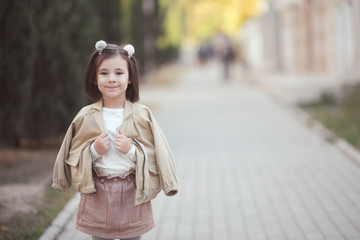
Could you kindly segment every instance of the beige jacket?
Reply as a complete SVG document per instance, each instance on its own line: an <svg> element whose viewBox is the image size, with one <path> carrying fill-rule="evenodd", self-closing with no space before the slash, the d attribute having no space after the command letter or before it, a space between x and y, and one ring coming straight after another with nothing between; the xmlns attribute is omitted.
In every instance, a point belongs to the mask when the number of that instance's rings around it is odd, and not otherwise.
<svg viewBox="0 0 360 240"><path fill-rule="evenodd" d="M150 200L154 198L162 189L167 196L174 196L178 191L178 185L175 168L173 161L171 152L166 139L157 122L154 118L149 108L143 105L126 101L124 108L124 119L122 125L118 128L129 138L131 138L136 148L137 159L136 170L136 183L137 189L135 203L137 205ZM81 109L72 122L67 131L56 159L53 174L53 182L52 187L61 191L64 191L72 185L81 193L91 193L96 192L92 175L92 163L89 150L89 146L102 132L106 131L102 114L102 101L89 105Z"/></svg>

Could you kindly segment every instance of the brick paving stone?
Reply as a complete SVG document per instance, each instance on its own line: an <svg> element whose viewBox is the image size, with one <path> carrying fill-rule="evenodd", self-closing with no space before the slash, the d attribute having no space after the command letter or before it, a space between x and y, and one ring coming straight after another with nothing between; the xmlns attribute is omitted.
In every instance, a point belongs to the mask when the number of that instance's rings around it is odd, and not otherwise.
<svg viewBox="0 0 360 240"><path fill-rule="evenodd" d="M142 100L152 106L156 117L169 141L176 163L180 186L180 190L177 196L170 198L161 194L152 202L156 224L155 228L143 236L143 240L218 240L347 240L360 239L360 168L342 152L307 125L292 108L276 99L267 89L257 85L246 84L241 78L226 84L221 83L219 70L215 64L191 69L183 74L180 85L169 87L145 88L141 95ZM74 230L72 219L59 238L68 239L87 239Z"/></svg>

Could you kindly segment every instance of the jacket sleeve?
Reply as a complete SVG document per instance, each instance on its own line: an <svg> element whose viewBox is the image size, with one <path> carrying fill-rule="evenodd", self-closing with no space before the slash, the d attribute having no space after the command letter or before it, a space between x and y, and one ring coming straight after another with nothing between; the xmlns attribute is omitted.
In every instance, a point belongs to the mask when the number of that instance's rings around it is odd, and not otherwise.
<svg viewBox="0 0 360 240"><path fill-rule="evenodd" d="M53 171L53 182L52 187L60 191L64 191L68 189L71 185L71 173L70 166L64 162L69 156L70 147L73 134L73 122L68 129L66 133L56 159Z"/></svg>
<svg viewBox="0 0 360 240"><path fill-rule="evenodd" d="M172 154L166 138L161 129L157 121L153 116L151 112L150 113L152 125L152 131L154 139L156 159L160 178L160 182L164 191L167 196L172 196L178 193L178 184L175 167L173 160Z"/></svg>

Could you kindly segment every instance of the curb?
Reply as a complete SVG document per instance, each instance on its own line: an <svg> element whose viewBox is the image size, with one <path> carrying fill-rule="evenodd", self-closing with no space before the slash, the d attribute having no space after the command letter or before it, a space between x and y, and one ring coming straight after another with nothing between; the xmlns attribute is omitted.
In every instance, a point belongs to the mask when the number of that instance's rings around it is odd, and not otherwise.
<svg viewBox="0 0 360 240"><path fill-rule="evenodd" d="M327 128L321 123L312 117L311 115L295 105L280 94L272 87L262 81L258 81L259 85L266 94L280 105L288 110L293 117L300 122L312 130L319 135L326 141L331 143L335 147L349 158L355 164L360 167L360 151L344 139L337 135Z"/></svg>
<svg viewBox="0 0 360 240"><path fill-rule="evenodd" d="M57 238L71 218L76 214L76 209L78 205L80 198L80 194L76 193L68 202L65 206L53 221L51 224L44 233L40 236L39 240L54 240Z"/></svg>
<svg viewBox="0 0 360 240"><path fill-rule="evenodd" d="M341 138L340 138L336 141L335 145L346 155L360 167L360 151L356 148L354 147L345 140Z"/></svg>

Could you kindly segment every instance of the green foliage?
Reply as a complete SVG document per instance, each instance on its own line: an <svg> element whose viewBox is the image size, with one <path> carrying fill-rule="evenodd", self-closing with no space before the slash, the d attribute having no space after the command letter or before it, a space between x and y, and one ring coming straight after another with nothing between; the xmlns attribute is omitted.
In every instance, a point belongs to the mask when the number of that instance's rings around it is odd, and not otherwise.
<svg viewBox="0 0 360 240"><path fill-rule="evenodd" d="M136 52L135 54L141 65L142 67L144 64L144 43L143 45L144 37L144 20L143 15L141 10L142 8L142 0L132 0L131 3L130 28L128 31L130 36L128 36L129 42L135 46Z"/></svg>
<svg viewBox="0 0 360 240"><path fill-rule="evenodd" d="M327 92L325 92L321 94L319 102L322 105L332 105L336 104L336 99L334 95L334 94Z"/></svg>
<svg viewBox="0 0 360 240"><path fill-rule="evenodd" d="M16 1L0 0L0 96L0 145L21 146L21 140L28 139L34 140L40 144L50 137L62 135L78 110L89 101L86 97L83 90L83 74L89 57L94 49L95 41L102 39L106 41L120 44L125 43L132 43L136 49L136 56L142 66L144 62L144 19L142 11L142 0L108 0L104 1L90 0L74 0L70 1L52 0L22 0ZM176 56L176 45L169 48L158 49L158 53L161 57L161 63ZM155 16L157 23L161 23L156 28L155 38L157 37L163 27L161 20L165 11L157 11L155 12L162 16ZM157 0L154 7L158 9Z"/></svg>
<svg viewBox="0 0 360 240"><path fill-rule="evenodd" d="M178 57L178 49L181 43L180 39L182 30L181 24L175 25L171 23L179 19L173 14L175 13L168 10L176 8L176 10L172 10L177 13L183 10L180 4L174 5L175 0L159 0L155 1L155 16L153 20L145 26L143 12L141 11L142 7L142 0L120 0L121 21L121 32L125 43L132 43L136 50L136 57L139 61L141 66L144 66L145 59L144 46L145 28L151 27L156 39L156 56L158 60L157 65L160 65ZM173 38L174 32L178 34ZM173 31L168 31L169 28Z"/></svg>
<svg viewBox="0 0 360 240"><path fill-rule="evenodd" d="M32 85L30 89L30 93L32 97L29 105L27 109L23 132L25 136L29 138L34 137L41 141L46 137L55 135L62 131L79 107L84 104L85 97L82 93L82 80L83 70L86 64L89 53L89 49L93 49L91 42L85 38L90 35L94 39L97 33L96 31L98 22L92 22L91 15L91 4L86 4L86 0L78 1L65 2L58 0L51 2L45 0L41 1L36 1L37 6L34 10L33 20L36 26L33 31L35 36L35 57L33 65ZM81 35L83 30L87 35ZM35 126L40 126L42 131Z"/></svg>
<svg viewBox="0 0 360 240"><path fill-rule="evenodd" d="M22 3L19 1L3 1L0 2L0 36L2 36L0 39L0 78L1 82L0 95L1 110L0 115L0 125L1 129L0 134L1 138L10 138L12 141L20 135L22 125L25 119L25 112L29 104L29 100L31 97L30 88L32 84L32 74L33 76L32 62L34 59L34 35L32 31L32 16L26 13L32 11L33 5L28 1ZM17 15L22 17L12 17Z"/></svg>
<svg viewBox="0 0 360 240"><path fill-rule="evenodd" d="M43 201L35 206L33 212L29 213L19 213L14 216L8 221L4 221L0 219L0 226L5 229L0 229L0 240L23 240L25 239L30 240L34 240L38 239L51 223L63 208L68 201L73 197L76 191L72 188L64 193L58 191L52 188L49 184L46 189L45 197Z"/></svg>
<svg viewBox="0 0 360 240"><path fill-rule="evenodd" d="M180 45L183 37L184 7L184 1L164 0L160 0L160 4L162 12L161 13L161 18L159 21L163 23L163 28L157 40L157 44L160 49L171 48L175 48Z"/></svg>
<svg viewBox="0 0 360 240"><path fill-rule="evenodd" d="M58 135L62 133L81 106L85 104L87 100L83 92L83 73L89 57L96 41L101 38L120 41L120 32L113 29L119 29L118 1L105 1L101 6L99 1L92 0L62 1L33 0L11 1L1 0L0 5L1 12L0 29L1 40L0 79L2 87L0 91L1 105L0 117L1 121L0 131L1 135L0 140L2 144L19 146L21 138L36 139L40 143L49 137ZM114 18L114 23L109 20Z"/></svg>
<svg viewBox="0 0 360 240"><path fill-rule="evenodd" d="M319 101L309 104L302 106L306 109L309 110L312 115L318 120L323 123L326 127L335 133L339 136L345 139L350 143L359 149L360 149L360 103L360 85L353 86L349 86L343 90L341 98L336 98L330 94L323 94Z"/></svg>
<svg viewBox="0 0 360 240"><path fill-rule="evenodd" d="M95 7L99 13L100 21L99 30L103 39L110 43L121 44L122 39L121 28L121 18L120 5L120 1L114 0L110 0L112 1L106 0L108 1L95 1ZM129 28L129 25L126 27ZM95 40L94 43L95 45Z"/></svg>
<svg viewBox="0 0 360 240"><path fill-rule="evenodd" d="M205 41L220 32L222 32L232 36L237 33L242 25L246 20L259 14L261 10L261 7L265 6L267 1L261 0L198 0L194 1L186 0L182 0L184 7L184 25L186 42L191 43L195 42L196 43Z"/></svg>
<svg viewBox="0 0 360 240"><path fill-rule="evenodd" d="M178 47L176 46L168 46L165 48L161 49L161 51L158 51L158 55L157 53L158 59L158 64L161 65L165 64L169 62L169 59L177 59L179 55Z"/></svg>

